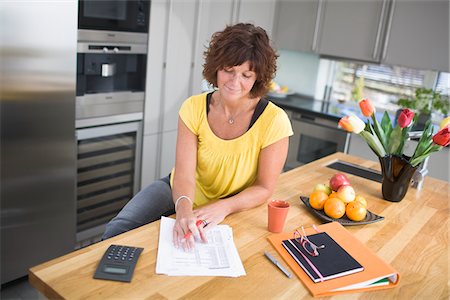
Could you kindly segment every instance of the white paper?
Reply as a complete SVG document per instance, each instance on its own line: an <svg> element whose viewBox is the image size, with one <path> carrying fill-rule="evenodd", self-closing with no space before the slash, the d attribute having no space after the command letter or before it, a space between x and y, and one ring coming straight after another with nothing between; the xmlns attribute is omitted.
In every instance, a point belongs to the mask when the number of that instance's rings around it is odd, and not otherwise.
<svg viewBox="0 0 450 300"><path fill-rule="evenodd" d="M233 240L232 228L227 225L218 225L206 231L208 243L196 242L195 247L192 251L184 251L182 248L178 249L173 246L173 228L176 220L165 217L161 217L159 241L156 268L156 274L165 274L171 276L218 276L237 277L246 275L245 271Z"/></svg>

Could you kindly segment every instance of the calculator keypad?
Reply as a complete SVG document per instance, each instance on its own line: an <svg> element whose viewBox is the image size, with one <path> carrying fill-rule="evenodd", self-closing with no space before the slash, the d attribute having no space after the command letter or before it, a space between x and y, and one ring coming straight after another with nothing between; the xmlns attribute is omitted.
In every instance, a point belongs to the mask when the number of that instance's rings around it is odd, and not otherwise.
<svg viewBox="0 0 450 300"><path fill-rule="evenodd" d="M108 248L107 253L107 259L113 261L132 261L136 259L137 257L137 253L138 248L134 247L125 246L117 245L112 245Z"/></svg>

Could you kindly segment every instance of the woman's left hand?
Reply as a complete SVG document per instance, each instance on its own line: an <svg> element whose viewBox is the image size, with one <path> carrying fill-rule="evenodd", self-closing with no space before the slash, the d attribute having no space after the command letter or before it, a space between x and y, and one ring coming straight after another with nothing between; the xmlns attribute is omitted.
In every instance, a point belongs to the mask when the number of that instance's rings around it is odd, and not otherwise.
<svg viewBox="0 0 450 300"><path fill-rule="evenodd" d="M231 213L229 207L229 203L225 200L219 200L215 202L208 205L203 206L193 211L195 217L200 220L205 220L208 224L205 230L222 222L227 215Z"/></svg>

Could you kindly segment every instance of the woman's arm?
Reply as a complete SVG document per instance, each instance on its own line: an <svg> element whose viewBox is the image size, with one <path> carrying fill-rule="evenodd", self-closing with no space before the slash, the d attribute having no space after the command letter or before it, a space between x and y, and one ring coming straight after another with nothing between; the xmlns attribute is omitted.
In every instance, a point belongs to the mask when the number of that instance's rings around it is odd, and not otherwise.
<svg viewBox="0 0 450 300"><path fill-rule="evenodd" d="M193 237L190 238L184 242L184 235L191 230L194 236L200 236L206 242L203 230L198 230L195 224L197 220L193 213L192 207L195 193L195 175L197 159L197 137L184 123L180 117L178 123L178 130L176 148L175 172L173 180L172 194L174 202L178 200L175 207L176 213L176 221L173 233L173 239L175 247L181 247L188 249L194 247L194 241ZM181 196L186 196L181 198Z"/></svg>
<svg viewBox="0 0 450 300"><path fill-rule="evenodd" d="M216 225L220 223L229 214L255 207L264 203L270 198L273 193L277 180L281 172L287 157L289 138L286 137L262 149L259 157L257 178L254 184L241 192L233 196L199 208L194 213L197 218L205 220L209 223Z"/></svg>

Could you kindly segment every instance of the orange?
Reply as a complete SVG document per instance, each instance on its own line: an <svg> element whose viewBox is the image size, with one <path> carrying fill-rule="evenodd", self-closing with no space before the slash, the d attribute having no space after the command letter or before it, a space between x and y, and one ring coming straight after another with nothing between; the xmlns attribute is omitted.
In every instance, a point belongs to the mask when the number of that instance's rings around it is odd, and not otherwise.
<svg viewBox="0 0 450 300"><path fill-rule="evenodd" d="M363 220L366 216L367 212L367 210L363 203L362 203L358 201L354 201L347 204L346 209L346 213L348 218L353 221L359 221Z"/></svg>
<svg viewBox="0 0 450 300"><path fill-rule="evenodd" d="M323 209L325 201L328 199L328 195L326 192L319 190L318 191L314 191L310 194L309 201L310 204L314 209L321 210Z"/></svg>
<svg viewBox="0 0 450 300"><path fill-rule="evenodd" d="M333 191L329 196L329 198L337 197L338 199L337 192Z"/></svg>
<svg viewBox="0 0 450 300"><path fill-rule="evenodd" d="M326 215L332 218L337 219L342 217L345 213L346 207L345 208L345 203L343 201L336 197L332 197L327 200L324 205L324 211Z"/></svg>
<svg viewBox="0 0 450 300"><path fill-rule="evenodd" d="M361 202L367 209L367 201L364 197L360 195L356 195L354 202L355 201Z"/></svg>

